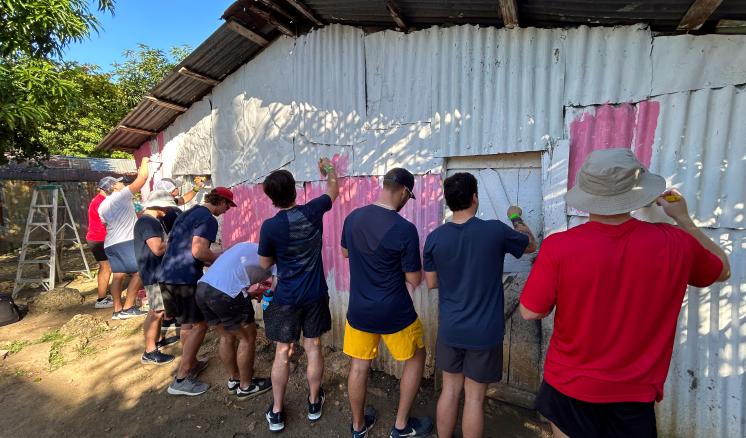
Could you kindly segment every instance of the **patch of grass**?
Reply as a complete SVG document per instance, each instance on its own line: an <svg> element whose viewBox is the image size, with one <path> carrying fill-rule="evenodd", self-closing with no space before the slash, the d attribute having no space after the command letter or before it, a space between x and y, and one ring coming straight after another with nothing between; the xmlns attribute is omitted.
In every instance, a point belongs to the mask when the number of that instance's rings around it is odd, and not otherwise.
<svg viewBox="0 0 746 438"><path fill-rule="evenodd" d="M14 354L19 352L25 347L30 344L30 342L26 340L15 340L10 343L4 346L2 349L8 350L10 354Z"/></svg>
<svg viewBox="0 0 746 438"><path fill-rule="evenodd" d="M64 339L64 335L63 335L57 330L49 330L42 335L35 343L40 343L53 342L60 341Z"/></svg>
<svg viewBox="0 0 746 438"><path fill-rule="evenodd" d="M29 372L26 370L18 368L17 370L16 368L13 374L15 377L21 378L26 377L29 375Z"/></svg>
<svg viewBox="0 0 746 438"><path fill-rule="evenodd" d="M82 357L94 354L96 351L96 347L90 344L89 339L85 338L75 346L75 350L78 356L78 357Z"/></svg>
<svg viewBox="0 0 746 438"><path fill-rule="evenodd" d="M64 365L65 363L65 359L62 353L62 348L66 342L62 339L54 341L50 349L48 358L48 362L52 371Z"/></svg>

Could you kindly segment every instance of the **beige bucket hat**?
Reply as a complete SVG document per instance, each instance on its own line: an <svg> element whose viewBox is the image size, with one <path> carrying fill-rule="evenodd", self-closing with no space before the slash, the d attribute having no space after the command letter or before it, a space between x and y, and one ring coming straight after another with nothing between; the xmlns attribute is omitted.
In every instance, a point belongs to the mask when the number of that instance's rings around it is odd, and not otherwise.
<svg viewBox="0 0 746 438"><path fill-rule="evenodd" d="M663 177L648 172L628 148L614 148L613 149L597 150L590 153L577 175L576 184L565 196L566 203L579 210L594 214L605 215L612 215L626 213L639 209L648 205L664 192L666 187L666 182Z"/></svg>

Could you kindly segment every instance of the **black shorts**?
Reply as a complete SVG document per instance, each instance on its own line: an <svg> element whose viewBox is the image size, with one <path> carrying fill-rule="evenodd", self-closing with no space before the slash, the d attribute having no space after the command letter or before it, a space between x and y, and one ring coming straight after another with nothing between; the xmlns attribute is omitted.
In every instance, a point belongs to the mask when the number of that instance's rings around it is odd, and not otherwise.
<svg viewBox="0 0 746 438"><path fill-rule="evenodd" d="M196 302L209 326L222 325L225 330L232 331L238 330L241 326L250 324L255 321L254 314L254 310L250 299L241 292L234 298L206 283L201 282L197 284L196 297Z"/></svg>
<svg viewBox="0 0 746 438"><path fill-rule="evenodd" d="M565 395L544 381L541 385L536 400L536 409L569 437L575 438L618 437L653 438L657 436L654 402L591 403L578 400Z"/></svg>
<svg viewBox="0 0 746 438"><path fill-rule="evenodd" d="M191 324L203 322L205 319L195 300L196 289L196 285L187 285L160 283L161 292L166 316L171 318L175 318L179 324Z"/></svg>
<svg viewBox="0 0 746 438"><path fill-rule="evenodd" d="M104 241L95 241L87 240L87 243L92 254L93 254L94 258L97 262L105 261L109 260L104 250Z"/></svg>
<svg viewBox="0 0 746 438"><path fill-rule="evenodd" d="M287 343L298 341L302 330L304 338L310 339L317 338L331 329L331 316L329 306L329 298L327 297L317 302L300 306L279 305L272 301L264 312L265 333L268 339L276 342Z"/></svg>
<svg viewBox="0 0 746 438"><path fill-rule="evenodd" d="M436 345L435 363L437 368L448 373L461 374L475 382L488 384L500 381L502 377L503 361L503 346L501 345L489 350L476 350L457 348L446 345L438 338Z"/></svg>

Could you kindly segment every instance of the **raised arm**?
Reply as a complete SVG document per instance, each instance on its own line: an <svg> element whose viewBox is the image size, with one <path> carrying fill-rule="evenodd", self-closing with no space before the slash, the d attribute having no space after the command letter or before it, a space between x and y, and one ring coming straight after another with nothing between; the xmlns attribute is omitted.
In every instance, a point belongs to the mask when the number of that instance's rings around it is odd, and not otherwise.
<svg viewBox="0 0 746 438"><path fill-rule="evenodd" d="M176 204L180 206L184 205L194 199L197 194L204 186L204 177L195 177L195 183L193 189L184 194L180 197L176 198Z"/></svg>
<svg viewBox="0 0 746 438"><path fill-rule="evenodd" d="M672 190L657 199L657 203L664 209L665 213L673 219L681 229L685 231L695 238L702 246L720 259L723 265L722 271L716 281L720 282L728 280L731 274L729 261L727 255L722 248L704 234L694 223L689 214L686 201L680 193L676 190ZM671 195L677 196L679 200L672 202L667 201L665 197Z"/></svg>
<svg viewBox="0 0 746 438"><path fill-rule="evenodd" d="M322 174L327 176L327 194L331 199L333 203L336 200L339 194L339 189L336 170L334 166L328 158L324 157L319 162L319 168Z"/></svg>
<svg viewBox="0 0 746 438"><path fill-rule="evenodd" d="M510 206L507 212L508 217L511 221L515 230L523 234L527 235L529 239L529 243L524 252L524 254L532 253L536 251L536 241L534 236L531 230L525 223L522 218L522 209L517 206Z"/></svg>
<svg viewBox="0 0 746 438"><path fill-rule="evenodd" d="M149 157L143 157L138 172L137 176L133 182L128 186L131 193L135 194L139 192L144 186L148 179L149 175Z"/></svg>

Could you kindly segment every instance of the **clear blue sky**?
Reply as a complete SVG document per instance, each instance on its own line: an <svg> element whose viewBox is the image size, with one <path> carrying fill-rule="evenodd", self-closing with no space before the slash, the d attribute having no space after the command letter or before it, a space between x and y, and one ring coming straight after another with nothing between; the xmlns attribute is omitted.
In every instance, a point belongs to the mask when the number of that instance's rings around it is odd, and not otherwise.
<svg viewBox="0 0 746 438"><path fill-rule="evenodd" d="M223 13L233 2L232 0L116 0L115 14L98 14L102 28L99 34L93 33L89 39L68 47L64 56L65 60L98 65L105 71L111 71L111 63L123 61L122 52L127 49L134 49L138 43L143 43L155 48L164 49L179 45L188 44L193 50L223 23L220 18Z"/></svg>

